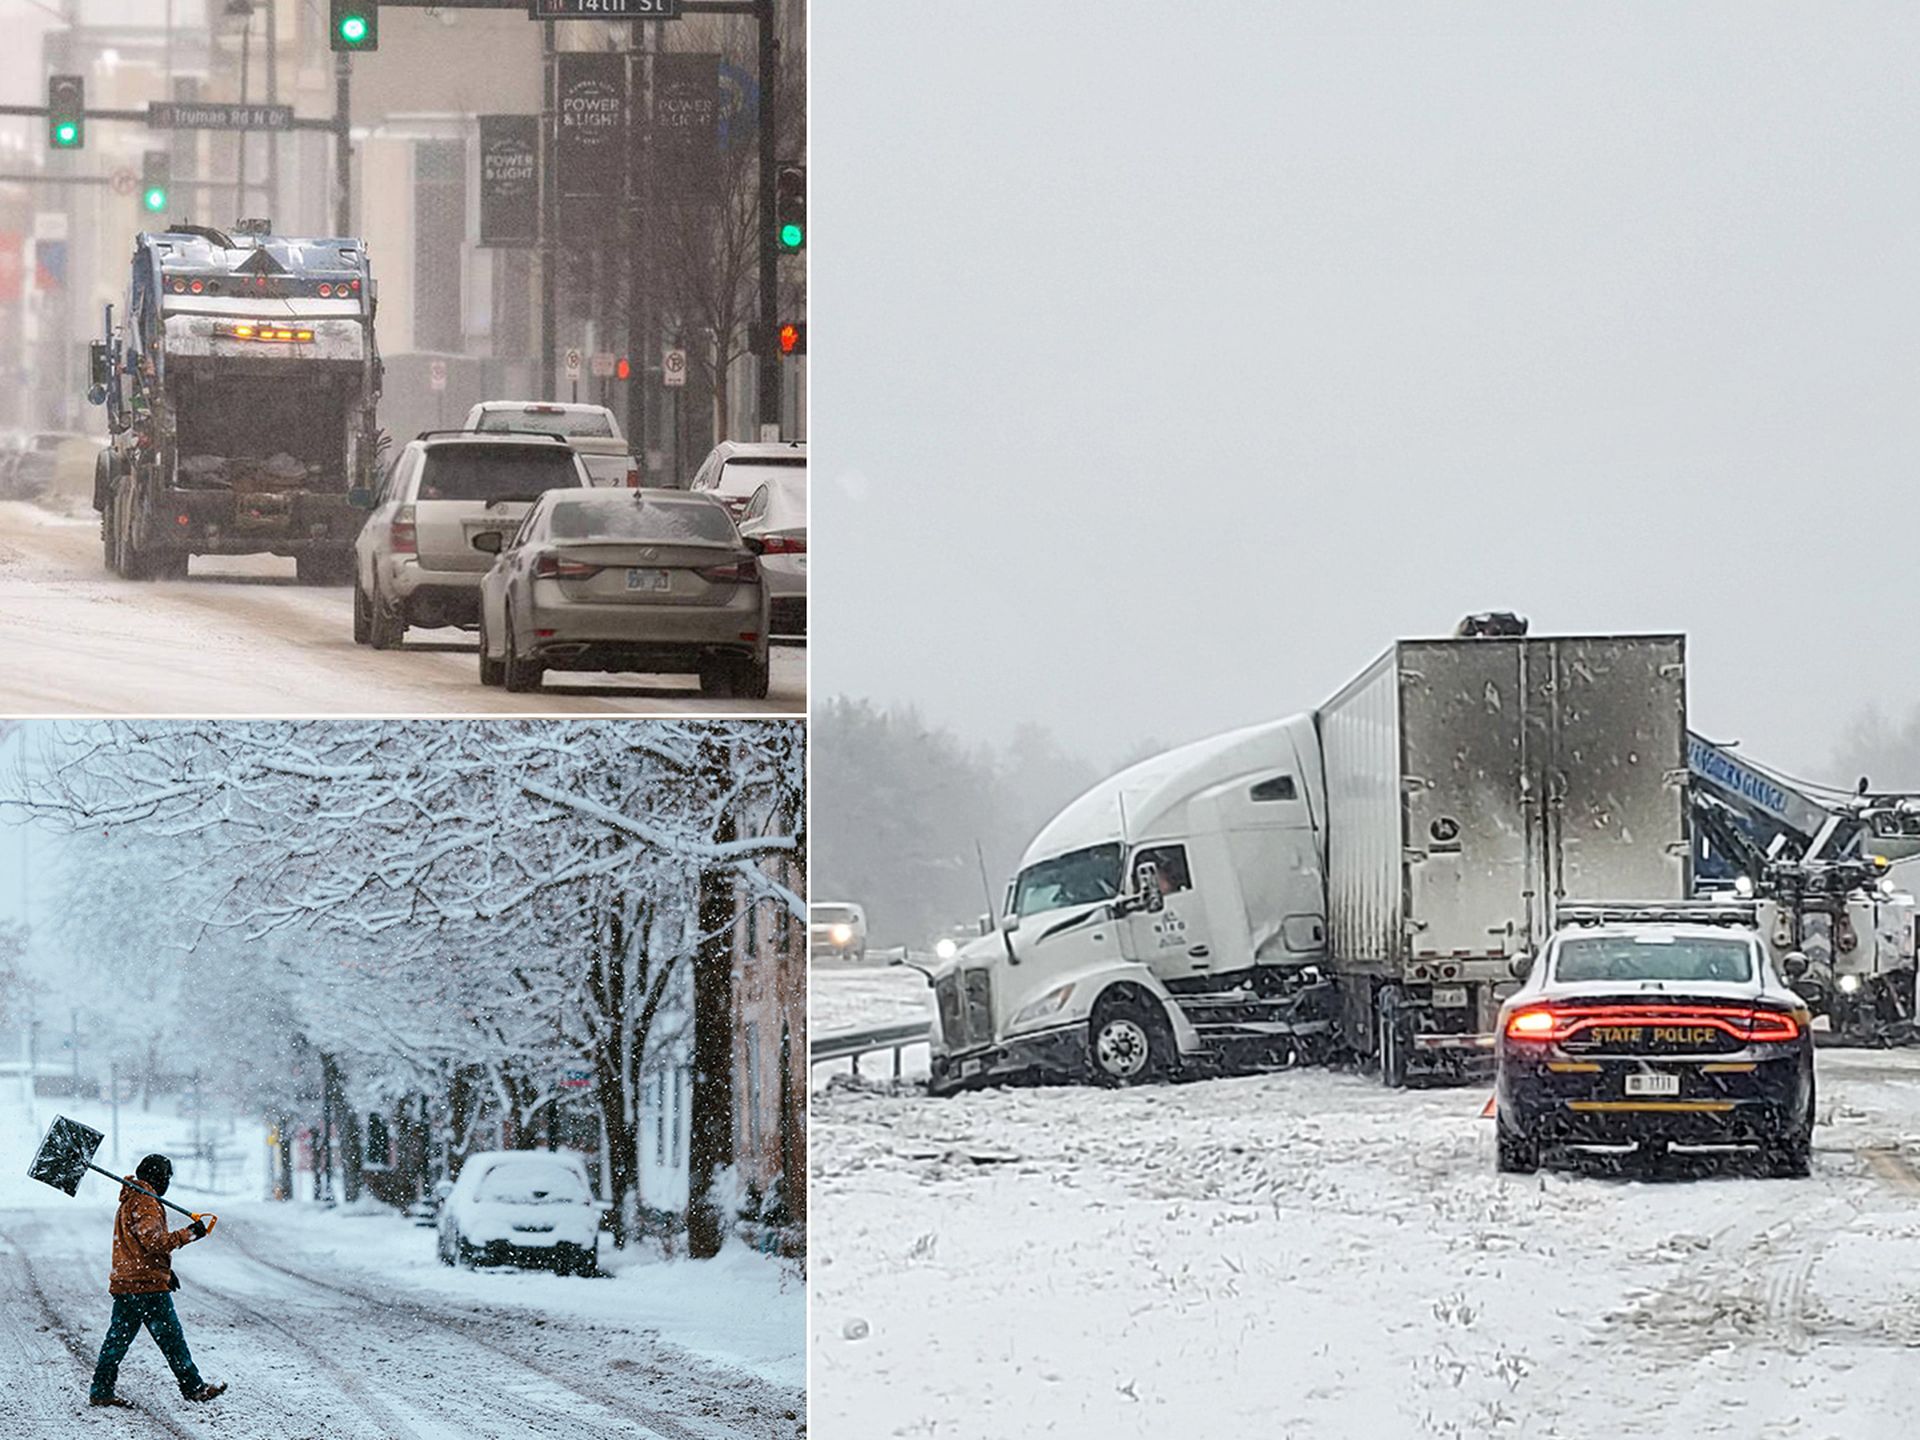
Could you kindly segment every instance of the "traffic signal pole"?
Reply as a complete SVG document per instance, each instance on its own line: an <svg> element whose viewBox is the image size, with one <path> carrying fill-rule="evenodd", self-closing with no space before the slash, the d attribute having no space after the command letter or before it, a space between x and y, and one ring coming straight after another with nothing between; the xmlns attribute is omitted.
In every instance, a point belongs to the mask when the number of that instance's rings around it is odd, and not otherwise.
<svg viewBox="0 0 1920 1440"><path fill-rule="evenodd" d="M778 322L778 252L776 227L777 145L777 48L773 0L756 0L759 29L759 186L760 190L759 259L758 409L762 437L777 438L781 413L781 377L779 348L775 339Z"/></svg>
<svg viewBox="0 0 1920 1440"><path fill-rule="evenodd" d="M336 235L343 237L352 235L351 174L351 55L339 52L335 58L336 84L336 109L333 122L335 145L336 179Z"/></svg>

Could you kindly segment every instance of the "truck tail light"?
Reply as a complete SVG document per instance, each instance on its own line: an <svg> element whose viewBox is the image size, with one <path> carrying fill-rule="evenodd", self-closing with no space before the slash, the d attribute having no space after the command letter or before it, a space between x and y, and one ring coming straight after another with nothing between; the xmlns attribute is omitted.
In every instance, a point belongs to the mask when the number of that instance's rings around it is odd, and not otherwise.
<svg viewBox="0 0 1920 1440"><path fill-rule="evenodd" d="M586 579L597 575L603 567L586 563L561 559L555 555L541 555L535 562L534 573L535 578L559 579Z"/></svg>
<svg viewBox="0 0 1920 1440"><path fill-rule="evenodd" d="M756 560L750 556L728 565L697 568L695 573L712 583L753 583L759 580L759 568Z"/></svg>
<svg viewBox="0 0 1920 1440"><path fill-rule="evenodd" d="M626 475L626 484L628 488L641 488L641 478L640 471L636 468L630 468Z"/></svg>
<svg viewBox="0 0 1920 1440"><path fill-rule="evenodd" d="M397 511L390 525L389 542L390 549L396 554L417 554L416 512L412 505L403 505Z"/></svg>

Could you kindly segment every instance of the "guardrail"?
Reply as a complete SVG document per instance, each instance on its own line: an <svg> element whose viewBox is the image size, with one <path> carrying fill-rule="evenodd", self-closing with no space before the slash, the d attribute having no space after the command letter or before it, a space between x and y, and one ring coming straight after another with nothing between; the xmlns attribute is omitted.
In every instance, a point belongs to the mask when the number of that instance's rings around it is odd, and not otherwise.
<svg viewBox="0 0 1920 1440"><path fill-rule="evenodd" d="M891 1050L893 1058L892 1074L895 1079L901 1078L903 1067L902 1053L907 1047L930 1043L931 1022L913 1021L815 1038L810 1044L810 1064L845 1059L851 1061L854 1074L859 1075L861 1057Z"/></svg>

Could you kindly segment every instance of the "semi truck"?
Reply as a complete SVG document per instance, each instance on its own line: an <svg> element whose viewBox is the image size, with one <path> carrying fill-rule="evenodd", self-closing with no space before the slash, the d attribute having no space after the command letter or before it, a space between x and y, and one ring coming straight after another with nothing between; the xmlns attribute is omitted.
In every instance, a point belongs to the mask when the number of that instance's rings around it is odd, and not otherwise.
<svg viewBox="0 0 1920 1440"><path fill-rule="evenodd" d="M348 505L348 490L371 486L379 440L376 419L382 370L373 330L377 298L366 246L360 239L277 237L263 220L225 231L189 223L136 237L126 307L118 325L109 305L102 339L92 344L90 400L106 407L111 443L97 461L94 490L107 568L128 579L184 578L191 555L268 553L294 557L299 578L306 583L344 583L352 577L352 545L362 517Z"/></svg>
<svg viewBox="0 0 1920 1440"><path fill-rule="evenodd" d="M993 930L933 969L932 1089L939 1092L1012 1076L1085 1076L1120 1084L1179 1070L1257 1068L1348 1053L1373 1061L1386 1084L1463 1076L1490 1066L1498 1007L1569 902L1682 900L1690 894L1684 641L1677 635L1533 637L1507 631L1398 642L1318 710L1233 731L1145 760L1080 796L1038 834L1021 861Z"/></svg>

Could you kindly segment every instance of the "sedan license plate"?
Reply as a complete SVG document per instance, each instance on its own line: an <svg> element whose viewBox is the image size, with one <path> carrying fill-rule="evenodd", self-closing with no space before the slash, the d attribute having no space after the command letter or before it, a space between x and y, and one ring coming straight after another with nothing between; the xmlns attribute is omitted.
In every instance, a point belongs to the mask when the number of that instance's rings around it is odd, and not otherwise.
<svg viewBox="0 0 1920 1440"><path fill-rule="evenodd" d="M1467 992L1465 986L1435 986L1432 992L1432 1004L1437 1007L1464 1008L1467 1004Z"/></svg>
<svg viewBox="0 0 1920 1440"><path fill-rule="evenodd" d="M671 579L668 571L663 569L645 568L632 568L627 571L626 588L631 591L668 591L671 587Z"/></svg>
<svg viewBox="0 0 1920 1440"><path fill-rule="evenodd" d="M1628 1074L1625 1078L1625 1093L1629 1096L1673 1096L1679 1093L1679 1076L1675 1074L1642 1072Z"/></svg>

